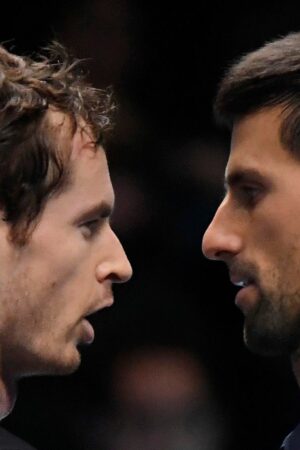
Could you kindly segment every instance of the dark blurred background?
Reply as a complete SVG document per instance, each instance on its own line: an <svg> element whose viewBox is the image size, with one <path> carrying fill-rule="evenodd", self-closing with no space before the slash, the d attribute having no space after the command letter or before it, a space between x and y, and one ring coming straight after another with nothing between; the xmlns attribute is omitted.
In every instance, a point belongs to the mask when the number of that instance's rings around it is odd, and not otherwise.
<svg viewBox="0 0 300 450"><path fill-rule="evenodd" d="M242 339L243 317L234 305L235 289L230 286L225 267L206 261L201 254L202 235L222 195L222 179L228 146L228 135L215 128L212 116L212 104L219 80L228 64L244 53L275 37L300 29L299 5L282 1L247 3L199 1L171 2L166 1L108 0L37 1L2 3L0 18L0 40L17 53L31 54L53 39L59 39L79 58L86 58L90 81L98 87L113 85L119 103L118 124L109 146L110 167L117 198L114 226L122 241L134 268L134 276L130 283L115 289L115 305L92 318L96 331L96 339L93 345L82 350L82 366L77 373L64 378L44 377L22 381L15 411L2 424L41 450L269 450L278 448L284 436L293 428L300 418L300 395L287 360L261 358L250 353L244 346Z"/></svg>

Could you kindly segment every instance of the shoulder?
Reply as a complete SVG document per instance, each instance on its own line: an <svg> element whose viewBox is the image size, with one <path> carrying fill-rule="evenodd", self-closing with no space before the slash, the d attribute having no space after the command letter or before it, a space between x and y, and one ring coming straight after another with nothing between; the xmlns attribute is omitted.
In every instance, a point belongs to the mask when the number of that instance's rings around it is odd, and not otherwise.
<svg viewBox="0 0 300 450"><path fill-rule="evenodd" d="M0 450L36 450L30 445L21 439L15 436L6 430L4 428L0 427Z"/></svg>
<svg viewBox="0 0 300 450"><path fill-rule="evenodd" d="M283 443L281 448L284 450L298 450L300 447L300 423L285 439Z"/></svg>

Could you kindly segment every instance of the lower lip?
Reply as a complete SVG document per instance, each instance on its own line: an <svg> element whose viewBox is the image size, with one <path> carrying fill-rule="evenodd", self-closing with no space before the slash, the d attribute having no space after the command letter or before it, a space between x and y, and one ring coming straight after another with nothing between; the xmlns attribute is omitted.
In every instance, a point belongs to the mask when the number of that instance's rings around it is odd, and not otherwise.
<svg viewBox="0 0 300 450"><path fill-rule="evenodd" d="M94 329L93 328L91 324L85 318L82 322L83 326L83 331L82 342L85 344L90 344L94 341L95 335Z"/></svg>
<svg viewBox="0 0 300 450"><path fill-rule="evenodd" d="M251 284L241 289L237 294L235 298L235 303L238 308L246 315L251 311L256 304L258 299L258 292L257 287L253 284Z"/></svg>

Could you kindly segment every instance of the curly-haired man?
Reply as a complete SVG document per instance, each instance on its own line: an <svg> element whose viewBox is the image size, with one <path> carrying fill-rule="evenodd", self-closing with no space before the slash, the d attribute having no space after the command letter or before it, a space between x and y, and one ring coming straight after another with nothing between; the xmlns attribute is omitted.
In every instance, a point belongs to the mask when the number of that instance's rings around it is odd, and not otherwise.
<svg viewBox="0 0 300 450"><path fill-rule="evenodd" d="M128 281L132 273L130 264L119 241L109 225L114 203L114 194L109 174L103 143L107 132L112 126L113 105L111 93L90 87L78 69L78 61L70 59L63 47L54 43L44 54L33 58L16 56L0 46L0 253L1 257L0 292L0 417L5 417L13 407L16 397L18 378L39 374L67 374L73 372L80 363L79 344L90 344L94 338L94 331L86 316L113 304L112 283ZM0 448L5 448L12 438L3 431L0 435ZM29 448L26 444L16 441L13 448Z"/></svg>

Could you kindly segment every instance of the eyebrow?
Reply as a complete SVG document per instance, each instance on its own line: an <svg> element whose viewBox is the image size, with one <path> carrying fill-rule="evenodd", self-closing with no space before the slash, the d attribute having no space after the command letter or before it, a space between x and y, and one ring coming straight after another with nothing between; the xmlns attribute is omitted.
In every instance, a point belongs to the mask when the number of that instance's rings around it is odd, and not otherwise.
<svg viewBox="0 0 300 450"><path fill-rule="evenodd" d="M108 218L112 216L114 209L114 201L113 203L109 203L105 201L103 201L99 203L89 207L85 210L80 212L78 215L78 219L81 221L87 220L91 218L92 217L108 217Z"/></svg>
<svg viewBox="0 0 300 450"><path fill-rule="evenodd" d="M253 182L262 183L266 184L266 177L257 170L255 169L236 169L227 176L225 176L224 183L224 187L227 191L228 187L232 188L242 183L247 182Z"/></svg>

